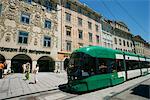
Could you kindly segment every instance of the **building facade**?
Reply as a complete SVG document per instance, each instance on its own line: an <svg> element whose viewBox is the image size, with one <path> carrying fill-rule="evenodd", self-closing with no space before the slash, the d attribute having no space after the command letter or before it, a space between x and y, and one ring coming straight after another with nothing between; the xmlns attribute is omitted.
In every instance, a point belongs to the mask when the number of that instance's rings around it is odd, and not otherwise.
<svg viewBox="0 0 150 100"><path fill-rule="evenodd" d="M55 66L57 59L57 43L58 37L57 39L58 31L58 25L57 10L56 12L57 5L56 0L47 1L41 0L0 0L0 60L4 61L5 59L7 64L7 69L11 69L10 68L14 70L14 72L22 72L22 65L28 62L31 64L31 70L32 68L33 70L37 63L38 65L39 63L40 71L53 71L55 70Z"/></svg>
<svg viewBox="0 0 150 100"><path fill-rule="evenodd" d="M59 48L58 53L58 59L60 60L61 66L65 66L61 68L65 68L64 69L67 67L66 63L72 51L80 47L87 46L97 45L101 45L100 38L101 30L101 26L100 21L101 15L94 11L84 4L82 4L77 0L61 0L60 5L61 6L57 8L62 10L58 11L59 15L59 33L60 33L58 41Z"/></svg>
<svg viewBox="0 0 150 100"><path fill-rule="evenodd" d="M112 27L110 24L110 22L109 24L107 19L101 19L102 30L101 35L101 40L102 46L109 48L112 48L113 50L113 40Z"/></svg>
<svg viewBox="0 0 150 100"><path fill-rule="evenodd" d="M149 57L150 57L150 45L147 41L144 45L144 56Z"/></svg>
<svg viewBox="0 0 150 100"><path fill-rule="evenodd" d="M141 36L137 35L133 37L135 48L135 53L141 55L148 57L150 57L150 47L149 43L144 40Z"/></svg>
<svg viewBox="0 0 150 100"><path fill-rule="evenodd" d="M127 24L126 26L123 22L115 21L113 21L109 20L110 25L111 23L112 28L112 32L113 36L112 34L113 38L113 47L114 49L128 52L134 52L134 48L133 44L132 35L130 32L128 26L127 28Z"/></svg>

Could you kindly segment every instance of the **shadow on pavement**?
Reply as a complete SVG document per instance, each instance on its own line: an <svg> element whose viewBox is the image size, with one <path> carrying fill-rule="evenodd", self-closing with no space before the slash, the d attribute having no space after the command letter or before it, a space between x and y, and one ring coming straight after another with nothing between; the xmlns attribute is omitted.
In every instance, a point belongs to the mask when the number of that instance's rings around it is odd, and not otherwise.
<svg viewBox="0 0 150 100"><path fill-rule="evenodd" d="M142 85L139 85L131 90L134 91L130 94L138 95L149 99L150 97L150 85L146 85L140 84Z"/></svg>

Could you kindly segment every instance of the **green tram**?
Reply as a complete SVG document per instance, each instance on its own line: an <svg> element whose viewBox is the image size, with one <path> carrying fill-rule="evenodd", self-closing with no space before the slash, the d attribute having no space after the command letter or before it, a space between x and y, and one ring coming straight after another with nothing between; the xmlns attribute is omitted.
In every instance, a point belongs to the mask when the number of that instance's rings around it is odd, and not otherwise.
<svg viewBox="0 0 150 100"><path fill-rule="evenodd" d="M98 89L116 85L122 83L127 80L144 75L148 75L146 74L150 73L150 58L145 58L147 57L141 56L133 53L118 51L120 50L115 50L98 46L88 46L90 47L86 47L80 48L74 51L71 55L67 70L68 80L67 87L69 91L80 93L78 92L86 92Z"/></svg>

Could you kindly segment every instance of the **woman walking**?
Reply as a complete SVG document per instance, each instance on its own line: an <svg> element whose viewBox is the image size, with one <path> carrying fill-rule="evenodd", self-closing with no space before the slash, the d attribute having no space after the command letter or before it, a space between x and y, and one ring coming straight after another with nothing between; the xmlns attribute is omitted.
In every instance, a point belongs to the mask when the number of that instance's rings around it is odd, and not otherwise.
<svg viewBox="0 0 150 100"><path fill-rule="evenodd" d="M34 76L34 80L35 84L36 84L38 80L37 81L37 76L39 69L39 65L37 63L36 67L33 72Z"/></svg>

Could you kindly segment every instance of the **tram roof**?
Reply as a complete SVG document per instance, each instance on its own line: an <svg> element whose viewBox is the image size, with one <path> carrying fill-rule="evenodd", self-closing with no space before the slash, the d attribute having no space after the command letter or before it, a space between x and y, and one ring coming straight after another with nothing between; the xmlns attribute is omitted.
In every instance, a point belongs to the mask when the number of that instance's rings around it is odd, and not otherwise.
<svg viewBox="0 0 150 100"><path fill-rule="evenodd" d="M93 57L102 58L110 58L115 59L116 58L116 54L123 54L123 52L118 50L114 50L109 48L105 48L100 46L90 46L86 47L80 48L74 51L75 52L82 52L89 55Z"/></svg>
<svg viewBox="0 0 150 100"><path fill-rule="evenodd" d="M125 55L132 56L140 57L144 58L144 56L141 56L137 54L128 52L124 52Z"/></svg>

